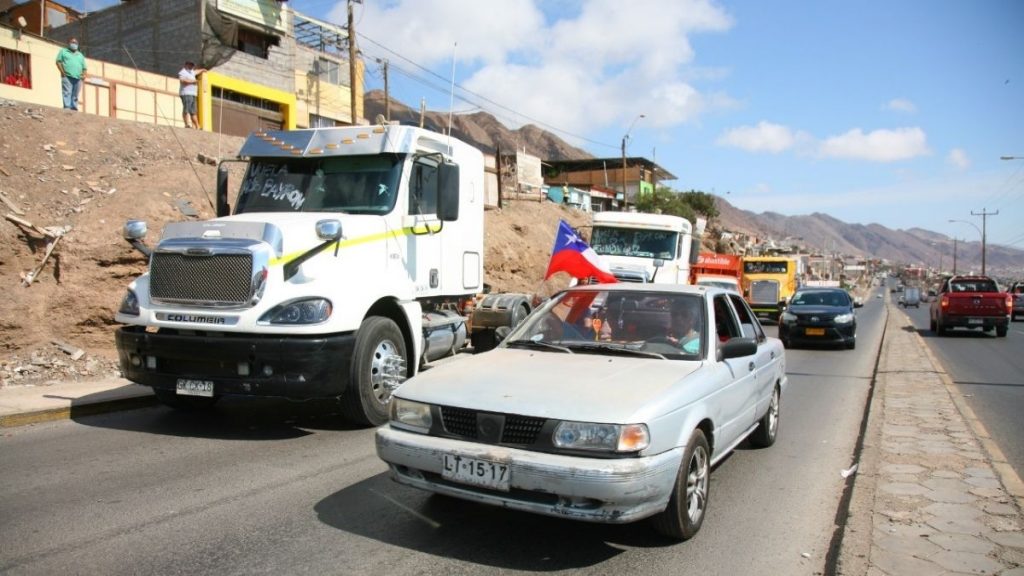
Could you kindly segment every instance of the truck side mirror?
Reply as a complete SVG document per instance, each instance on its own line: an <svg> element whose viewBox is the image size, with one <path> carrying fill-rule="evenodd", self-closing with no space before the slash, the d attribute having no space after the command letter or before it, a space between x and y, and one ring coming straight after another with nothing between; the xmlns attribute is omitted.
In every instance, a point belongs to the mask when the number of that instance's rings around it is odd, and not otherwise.
<svg viewBox="0 0 1024 576"><path fill-rule="evenodd" d="M140 240L144 238L148 231L147 222L140 220L129 220L123 225L122 234L124 239L129 241L134 240Z"/></svg>
<svg viewBox="0 0 1024 576"><path fill-rule="evenodd" d="M689 265L696 265L699 261L699 256L701 245L699 238L691 236L691 242L689 258Z"/></svg>
<svg viewBox="0 0 1024 576"><path fill-rule="evenodd" d="M442 222L459 220L459 165L443 162L438 167L438 195L437 216Z"/></svg>
<svg viewBox="0 0 1024 576"><path fill-rule="evenodd" d="M340 220L334 219L327 219L325 220L321 220L316 223L316 231L317 235L321 240L328 241L335 241L342 238L342 226Z"/></svg>
<svg viewBox="0 0 1024 576"><path fill-rule="evenodd" d="M222 164L218 166L217 176L216 199L216 211L217 217L221 217L230 215L230 206L228 203L228 171L226 166Z"/></svg>

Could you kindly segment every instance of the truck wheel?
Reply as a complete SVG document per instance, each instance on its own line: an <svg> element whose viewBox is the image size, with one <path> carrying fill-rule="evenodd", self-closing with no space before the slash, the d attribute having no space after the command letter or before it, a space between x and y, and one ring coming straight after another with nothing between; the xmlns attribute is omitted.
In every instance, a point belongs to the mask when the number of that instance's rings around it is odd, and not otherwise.
<svg viewBox="0 0 1024 576"><path fill-rule="evenodd" d="M938 336L942 336L946 335L947 329L945 328L940 320L936 319L935 324L935 330Z"/></svg>
<svg viewBox="0 0 1024 576"><path fill-rule="evenodd" d="M407 354L402 332L390 318L372 316L365 319L358 330L351 363L348 387L341 398L342 414L351 422L364 425L377 426L386 422L388 418L388 404L393 392L407 377Z"/></svg>
<svg viewBox="0 0 1024 576"><path fill-rule="evenodd" d="M935 318L931 317L930 318L930 324L929 326L930 330L934 332L937 331Z"/></svg>
<svg viewBox="0 0 1024 576"><path fill-rule="evenodd" d="M1008 332L1008 327L1006 326L997 326L996 329L996 333L997 337L1006 337Z"/></svg>
<svg viewBox="0 0 1024 576"><path fill-rule="evenodd" d="M183 411L199 411L211 409L219 399L219 396L209 397L183 396L177 394L174 390L160 389L154 388L153 392L158 401L167 406L176 410Z"/></svg>

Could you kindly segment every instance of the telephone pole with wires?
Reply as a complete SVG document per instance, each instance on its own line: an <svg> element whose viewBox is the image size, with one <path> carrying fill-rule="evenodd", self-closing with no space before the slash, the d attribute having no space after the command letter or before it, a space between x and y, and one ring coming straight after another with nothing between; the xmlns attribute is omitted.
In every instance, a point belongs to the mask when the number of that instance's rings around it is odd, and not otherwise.
<svg viewBox="0 0 1024 576"><path fill-rule="evenodd" d="M972 216L982 216L983 221L982 230L982 275L986 275L986 226L987 216L1000 214L998 210L994 212L987 212L984 207L981 212L978 213L971 211Z"/></svg>
<svg viewBox="0 0 1024 576"><path fill-rule="evenodd" d="M362 3L362 0L348 0L347 5L347 19L349 42L348 41L349 56L350 94L351 120L351 125L355 126L357 123L357 113L356 109L357 95L356 66L356 57L358 52L354 19L354 11L353 7L356 2Z"/></svg>

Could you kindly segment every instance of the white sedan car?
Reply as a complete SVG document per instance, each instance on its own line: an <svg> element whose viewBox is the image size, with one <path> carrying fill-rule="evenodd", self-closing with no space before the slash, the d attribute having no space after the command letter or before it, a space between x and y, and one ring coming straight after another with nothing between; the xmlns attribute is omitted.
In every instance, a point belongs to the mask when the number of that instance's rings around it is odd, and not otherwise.
<svg viewBox="0 0 1024 576"><path fill-rule="evenodd" d="M404 383L395 393L390 406L390 422L376 431L376 449L397 482L449 496L551 516L606 523L626 523L653 516L658 531L676 540L687 540L699 531L709 504L709 476L712 466L748 437L755 447L772 446L777 436L781 395L786 387L784 349L779 340L767 336L741 295L711 287L620 284L576 287L558 294L509 334L495 350L427 370Z"/></svg>

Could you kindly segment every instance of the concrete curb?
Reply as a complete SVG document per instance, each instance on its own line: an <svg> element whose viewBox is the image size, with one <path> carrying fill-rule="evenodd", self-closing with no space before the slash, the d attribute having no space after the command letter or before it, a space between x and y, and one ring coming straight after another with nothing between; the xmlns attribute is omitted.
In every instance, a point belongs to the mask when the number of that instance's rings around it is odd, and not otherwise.
<svg viewBox="0 0 1024 576"><path fill-rule="evenodd" d="M153 406L157 404L156 398L151 395L98 401L58 408L46 409L6 415L0 415L0 428L11 428L40 423L63 420L112 412Z"/></svg>
<svg viewBox="0 0 1024 576"><path fill-rule="evenodd" d="M942 364L935 356L925 342L921 335L917 332L916 336L920 341L938 376L946 388L955 406L977 437L991 464L1008 494L1014 498L1019 509L1024 511L1024 484L984 425L977 417L972 410Z"/></svg>

